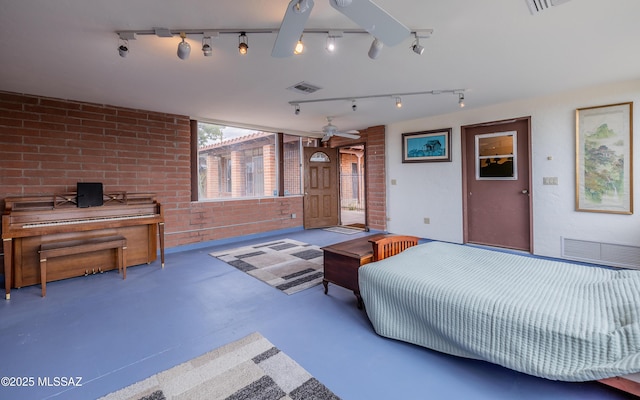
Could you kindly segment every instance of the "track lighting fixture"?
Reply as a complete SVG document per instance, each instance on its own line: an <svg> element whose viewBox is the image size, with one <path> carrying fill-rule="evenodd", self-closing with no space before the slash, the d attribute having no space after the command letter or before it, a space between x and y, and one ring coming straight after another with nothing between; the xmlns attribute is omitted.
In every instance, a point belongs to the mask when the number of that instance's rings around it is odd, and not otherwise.
<svg viewBox="0 0 640 400"><path fill-rule="evenodd" d="M295 107L295 115L299 115L300 113L300 106L296 104Z"/></svg>
<svg viewBox="0 0 640 400"><path fill-rule="evenodd" d="M336 48L335 37L328 36L327 38L326 45L326 50L331 53L335 51Z"/></svg>
<svg viewBox="0 0 640 400"><path fill-rule="evenodd" d="M424 47L419 43L419 38L416 34L416 38L411 47L414 53L419 54L417 55L422 55L424 51Z"/></svg>
<svg viewBox="0 0 640 400"><path fill-rule="evenodd" d="M418 30L414 32L413 32L415 39L410 47L414 53L419 54L417 55L422 55L425 49L420 43L420 39L423 38L428 38L432 35L433 31L432 29L428 29L424 30Z"/></svg>
<svg viewBox="0 0 640 400"><path fill-rule="evenodd" d="M326 50L331 53L333 53L336 49L336 42L337 38L339 38L343 36L343 31L331 30L328 33L326 43Z"/></svg>
<svg viewBox="0 0 640 400"><path fill-rule="evenodd" d="M296 44L294 50L294 55L299 55L303 53L304 49L304 44L302 40L302 36L301 34L300 38Z"/></svg>
<svg viewBox="0 0 640 400"><path fill-rule="evenodd" d="M146 30L131 30L115 31L119 39L118 50L120 57L127 57L129 49L128 42L136 39L138 35L152 35L158 38L172 38L179 34L181 40L178 45L177 54L180 59L186 60L190 57L191 46L186 40L188 34L193 40L194 36L202 38L202 45L201 49L205 58L213 55L212 39L216 38L220 35L238 35L238 51L243 55L248 54L248 39L247 34L271 34L276 33L280 34L280 30L271 28L247 29L228 28L224 29L190 29L172 30L167 28L156 27ZM303 35L310 34L318 34L327 35L325 49L330 53L336 51L337 38L352 34L373 36L368 31L360 29L330 30L324 29L303 29L294 49L293 54L301 54L305 51L303 39ZM423 38L428 38L433 33L433 29L423 29L410 32L415 36L415 40L410 47L417 54L423 54L424 48L418 41ZM376 59L381 53L384 43L374 36L367 55L372 59ZM313 0L298 0L293 2L293 11L297 13L307 13L313 6ZM351 0L330 0L339 7L347 7L351 4ZM287 50L283 50L287 56L291 54L290 46L294 45L293 41L287 41Z"/></svg>
<svg viewBox="0 0 640 400"><path fill-rule="evenodd" d="M297 111L301 104L340 101L350 101L353 112L357 110L357 106L356 101L362 99L385 98L388 100L390 98L395 99L395 104L397 108L402 108L402 96L429 95L439 95L445 93L456 95L458 95L458 103L460 107L464 107L464 93L466 89L445 89L441 90L436 90L417 92L381 94L353 97L340 97L309 100L298 100L290 101L289 104L295 106Z"/></svg>
<svg viewBox="0 0 640 400"><path fill-rule="evenodd" d="M376 38L375 37L368 52L368 56L372 59L376 59L379 55L383 47L383 43Z"/></svg>
<svg viewBox="0 0 640 400"><path fill-rule="evenodd" d="M125 57L126 57L129 51L128 46L128 41L124 39L118 48L119 55L124 58Z"/></svg>
<svg viewBox="0 0 640 400"><path fill-rule="evenodd" d="M238 48L241 55L246 55L248 52L248 47L249 49L248 42L248 38L245 32L241 32L239 36L239 44Z"/></svg>
<svg viewBox="0 0 640 400"><path fill-rule="evenodd" d="M212 56L211 37L203 37L202 42L202 51L204 56L207 57Z"/></svg>
<svg viewBox="0 0 640 400"><path fill-rule="evenodd" d="M124 32L118 34L119 39L119 43L118 50L120 56L124 58L128 55L129 49L129 45L128 40L130 39L135 40L136 38L136 34L132 32Z"/></svg>
<svg viewBox="0 0 640 400"><path fill-rule="evenodd" d="M190 54L191 48L189 44L190 43L185 42L186 34L187 33L181 32L179 36L183 39L182 40L178 45L177 51L177 55L180 59L184 60L188 59Z"/></svg>

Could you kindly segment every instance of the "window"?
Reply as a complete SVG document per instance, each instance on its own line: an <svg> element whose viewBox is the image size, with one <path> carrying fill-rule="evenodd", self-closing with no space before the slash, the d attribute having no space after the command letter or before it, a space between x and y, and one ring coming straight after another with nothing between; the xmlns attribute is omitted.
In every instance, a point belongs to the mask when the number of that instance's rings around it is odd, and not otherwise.
<svg viewBox="0 0 640 400"><path fill-rule="evenodd" d="M275 134L275 133L243 129L198 122L197 126L198 148L198 200L220 200L279 196L279 183L282 181L284 189L283 195L301 195L301 138L296 136ZM280 151L283 162L278 163ZM278 171L281 164L283 171Z"/></svg>
<svg viewBox="0 0 640 400"><path fill-rule="evenodd" d="M284 195L302 195L302 150L301 137L285 134L283 137L283 179Z"/></svg>
<svg viewBox="0 0 640 400"><path fill-rule="evenodd" d="M475 137L476 157L476 180L517 180L517 164L516 160L517 152L517 131L504 132L478 135Z"/></svg>

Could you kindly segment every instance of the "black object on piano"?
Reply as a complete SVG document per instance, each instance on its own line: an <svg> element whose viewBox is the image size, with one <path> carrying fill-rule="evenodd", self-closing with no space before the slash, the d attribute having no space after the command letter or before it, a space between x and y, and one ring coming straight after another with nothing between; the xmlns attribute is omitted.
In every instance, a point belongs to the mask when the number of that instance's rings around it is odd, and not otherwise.
<svg viewBox="0 0 640 400"><path fill-rule="evenodd" d="M81 182L77 182L77 206L81 208L100 206L104 205L103 204L103 183Z"/></svg>

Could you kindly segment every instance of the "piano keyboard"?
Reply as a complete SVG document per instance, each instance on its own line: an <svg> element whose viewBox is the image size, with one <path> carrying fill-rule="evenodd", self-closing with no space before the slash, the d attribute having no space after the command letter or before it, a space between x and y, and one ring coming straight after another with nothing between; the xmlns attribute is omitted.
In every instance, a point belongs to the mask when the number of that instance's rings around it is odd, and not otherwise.
<svg viewBox="0 0 640 400"><path fill-rule="evenodd" d="M98 217L75 219L52 221L41 222L35 223L29 223L22 226L22 228L36 228L53 226L68 225L87 223L95 222L110 221L128 220L133 219L146 218L157 217L159 214L139 214L135 215L130 215L114 217L110 216L106 217Z"/></svg>

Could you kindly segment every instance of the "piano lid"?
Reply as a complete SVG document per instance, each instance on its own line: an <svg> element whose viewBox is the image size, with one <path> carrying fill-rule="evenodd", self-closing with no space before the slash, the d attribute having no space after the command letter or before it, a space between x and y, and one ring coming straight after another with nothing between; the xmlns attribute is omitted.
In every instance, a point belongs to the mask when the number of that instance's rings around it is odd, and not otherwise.
<svg viewBox="0 0 640 400"><path fill-rule="evenodd" d="M26 211L49 210L64 208L77 208L77 192L66 192L64 193L58 193L51 195L38 195L14 197L9 197L5 198L5 207L4 212L9 213L17 211ZM103 195L103 206L138 204L152 204L157 202L155 193L132 193L121 191L115 192L105 192Z"/></svg>

